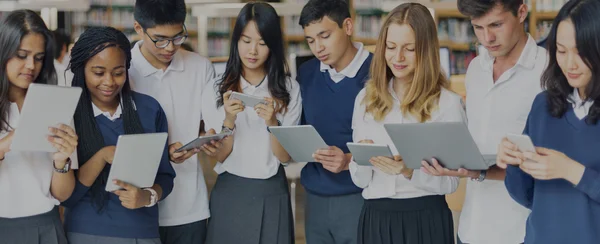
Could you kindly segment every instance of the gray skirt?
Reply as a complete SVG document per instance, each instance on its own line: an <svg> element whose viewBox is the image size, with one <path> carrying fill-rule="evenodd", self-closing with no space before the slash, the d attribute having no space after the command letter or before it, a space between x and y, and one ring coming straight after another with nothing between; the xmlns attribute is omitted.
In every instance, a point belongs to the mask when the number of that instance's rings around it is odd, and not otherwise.
<svg viewBox="0 0 600 244"><path fill-rule="evenodd" d="M58 207L56 207L48 212L43 214L32 216L12 219L6 218L0 218L0 243L23 244L67 244L67 240L64 231L59 214Z"/></svg>
<svg viewBox="0 0 600 244"><path fill-rule="evenodd" d="M241 243L248 244L285 244L294 243L294 229L289 190L286 175L281 165L276 175L268 179L252 179L240 177L226 172L219 175L210 196L210 204L211 216L208 221L207 244L237 244Z"/></svg>
<svg viewBox="0 0 600 244"><path fill-rule="evenodd" d="M84 234L70 232L67 233L69 244L161 244L161 240L157 238L153 239L145 239L125 238L121 238L101 236L92 235Z"/></svg>

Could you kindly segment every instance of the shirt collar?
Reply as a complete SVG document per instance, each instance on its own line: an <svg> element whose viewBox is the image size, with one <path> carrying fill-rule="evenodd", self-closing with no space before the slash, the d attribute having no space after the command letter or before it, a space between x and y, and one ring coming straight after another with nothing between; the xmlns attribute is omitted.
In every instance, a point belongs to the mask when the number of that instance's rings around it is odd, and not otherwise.
<svg viewBox="0 0 600 244"><path fill-rule="evenodd" d="M160 70L150 64L141 52L140 48L143 41L138 41L134 46L132 50L132 65L139 69L139 70L144 77L150 76ZM183 58L181 52L185 50L178 50L175 54L170 64L165 71L165 73L170 70L175 71L184 71L184 65Z"/></svg>
<svg viewBox="0 0 600 244"><path fill-rule="evenodd" d="M545 53L538 52L538 48L537 44L533 38L528 33L528 38L525 46L515 66L520 66L530 70L534 68L536 63L536 59L538 55L545 55ZM486 48L480 48L482 56L481 63L482 67L483 67L489 71L493 71L493 65L496 57L491 56Z"/></svg>
<svg viewBox="0 0 600 244"><path fill-rule="evenodd" d="M114 121L122 116L122 105L123 103L122 96L121 96L119 105L118 106L114 114L112 115L111 116L109 112L105 112L103 111L99 108L92 102L92 107L94 115L94 117L99 117L97 116L103 115L112 121ZM135 103L135 102L131 101L135 104L133 104L135 110L137 110Z"/></svg>
<svg viewBox="0 0 600 244"><path fill-rule="evenodd" d="M331 73L338 73L350 78L354 78L362 66L362 65L369 55L368 51L364 49L363 43L357 42L353 42L354 47L358 49L358 51L349 65L345 68L339 72L335 71L335 69L328 65L321 62L320 65L320 71L323 72L329 71Z"/></svg>
<svg viewBox="0 0 600 244"><path fill-rule="evenodd" d="M586 108L586 111L593 105L594 101L592 100L587 99L586 101L583 101L580 96L577 88L575 88L569 97L569 100L574 108L578 108L582 107Z"/></svg>
<svg viewBox="0 0 600 244"><path fill-rule="evenodd" d="M391 95L396 101L396 102L401 103L401 101L399 97L397 95L394 89L394 78L391 78L388 85L388 90Z"/></svg>
<svg viewBox="0 0 600 244"><path fill-rule="evenodd" d="M255 87L253 88L258 89L260 88L265 89L268 85L268 76L265 76L263 80L258 86L255 86L250 83L242 76L240 76L240 83L242 90L244 90L250 87Z"/></svg>

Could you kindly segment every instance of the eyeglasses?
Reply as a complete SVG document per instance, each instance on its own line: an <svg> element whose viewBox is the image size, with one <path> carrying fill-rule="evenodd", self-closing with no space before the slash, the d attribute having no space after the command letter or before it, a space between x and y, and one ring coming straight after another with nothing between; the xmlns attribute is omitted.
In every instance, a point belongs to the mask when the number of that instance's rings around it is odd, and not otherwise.
<svg viewBox="0 0 600 244"><path fill-rule="evenodd" d="M167 47L172 42L174 45L179 46L183 44L187 38L188 37L188 33L186 28L183 24L184 34L172 38L166 39L160 39L154 40L144 29L144 32L154 44L155 44L156 48L162 49Z"/></svg>

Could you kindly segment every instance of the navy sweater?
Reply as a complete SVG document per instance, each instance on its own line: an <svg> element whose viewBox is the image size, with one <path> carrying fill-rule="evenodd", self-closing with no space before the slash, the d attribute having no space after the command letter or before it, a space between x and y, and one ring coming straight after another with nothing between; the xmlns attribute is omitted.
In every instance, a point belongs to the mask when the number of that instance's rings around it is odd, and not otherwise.
<svg viewBox="0 0 600 244"><path fill-rule="evenodd" d="M600 124L592 125L586 124L585 119L579 120L570 106L565 115L560 118L552 117L549 112L547 102L547 96L545 92L538 95L534 101L524 132L529 135L536 146L543 147L559 151L585 166L585 171L579 184L575 186L563 179L547 180L536 180L517 167L509 166L505 181L506 186L511 197L522 205L532 210L527 222L525 243L530 244L596 244L600 243L600 155L597 151L600 147Z"/></svg>
<svg viewBox="0 0 600 244"><path fill-rule="evenodd" d="M350 153L345 143L352 142L352 118L356 96L363 88L368 77L372 54L368 58L362 65L356 76L352 78L347 77L336 84L330 77L329 72L320 72L320 61L316 59L309 60L299 68L297 79L300 85L303 105L303 110L301 124L306 125L312 125L318 132L327 144L331 146L336 146L346 153ZM321 163L308 163L303 169L301 175L301 182L307 191L313 194L331 196L359 193L363 190L354 184L348 170L336 174L324 169Z"/></svg>
<svg viewBox="0 0 600 244"><path fill-rule="evenodd" d="M77 180L74 192L69 199L62 203L68 210L65 216L65 225L66 231L91 235L124 238L138 238L142 239L159 238L158 205L148 208L144 207L134 210L127 209L122 206L118 196L111 192L102 212L98 213L97 208L93 206L90 189ZM157 101L149 96L134 92L133 98L140 121L146 133L163 132L168 131L166 115ZM120 117L113 122L101 114L95 118L98 127L104 139L105 145L116 145L118 136L125 134L123 121ZM170 163L168 154L167 145L165 145L165 150L154 182L162 187L162 199L166 198L172 190L175 172ZM107 172L111 170L108 163L103 170Z"/></svg>

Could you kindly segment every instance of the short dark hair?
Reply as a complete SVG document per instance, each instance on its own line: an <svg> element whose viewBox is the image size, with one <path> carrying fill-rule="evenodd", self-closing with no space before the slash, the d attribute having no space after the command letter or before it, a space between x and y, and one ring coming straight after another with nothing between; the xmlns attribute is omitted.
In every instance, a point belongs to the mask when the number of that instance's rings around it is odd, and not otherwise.
<svg viewBox="0 0 600 244"><path fill-rule="evenodd" d="M349 6L346 0L310 0L302 9L300 18L299 23L303 28L306 27L312 23L322 20L326 16L337 23L340 28L342 27L345 19L351 17L350 13Z"/></svg>
<svg viewBox="0 0 600 244"><path fill-rule="evenodd" d="M553 22L552 27L547 40L547 46L549 57L548 65L541 78L542 87L546 89L548 95L547 100L549 111L553 117L562 117L567 111L570 104L569 97L574 89L569 83L557 61L557 31L559 24L563 21L570 19L574 26L576 44L581 58L591 71L592 75L590 81L585 89L586 97L589 101L594 101L585 120L587 124L596 124L600 118L600 48L597 43L600 43L600 20L597 16L600 11L600 1L596 0L570 0L561 9Z"/></svg>
<svg viewBox="0 0 600 244"><path fill-rule="evenodd" d="M134 10L134 18L144 29L153 28L159 25L184 24L187 12L185 2L184 0L136 0Z"/></svg>
<svg viewBox="0 0 600 244"><path fill-rule="evenodd" d="M491 11L495 7L499 5L503 6L505 10L510 11L516 17L518 13L518 10L523 3L523 0L458 0L457 4L459 12L471 18L478 18L483 16Z"/></svg>
<svg viewBox="0 0 600 244"><path fill-rule="evenodd" d="M70 37L65 31L61 30L55 30L54 32L53 30L54 41L55 47L54 58L57 59L61 56L62 49L65 45L66 46L68 47L71 43L71 39Z"/></svg>

